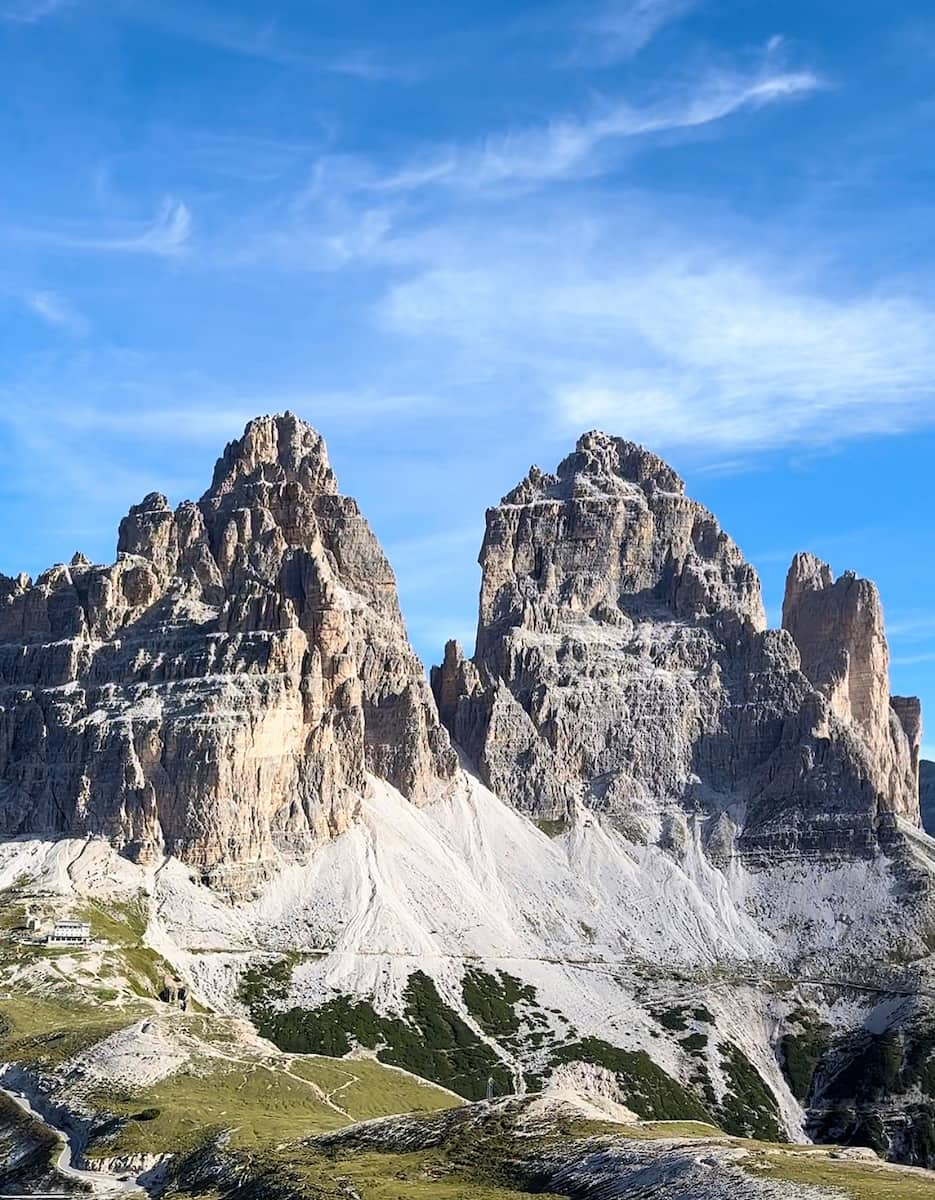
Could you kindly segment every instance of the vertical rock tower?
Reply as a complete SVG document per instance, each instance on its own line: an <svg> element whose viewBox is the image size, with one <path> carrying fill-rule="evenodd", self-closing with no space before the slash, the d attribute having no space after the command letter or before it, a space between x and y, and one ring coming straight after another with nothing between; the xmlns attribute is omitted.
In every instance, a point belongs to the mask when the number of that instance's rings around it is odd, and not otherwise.
<svg viewBox="0 0 935 1200"><path fill-rule="evenodd" d="M890 798L894 811L919 823L919 756L921 741L921 709L917 698L889 696L889 655L880 596L875 584L847 571L835 581L829 566L809 553L799 553L794 559L787 576L782 625L792 636L799 651L803 673L830 703L832 713L843 725L858 729L870 752L875 788Z"/></svg>
<svg viewBox="0 0 935 1200"><path fill-rule="evenodd" d="M716 857L737 851L752 856L873 853L889 813L918 820L918 794L912 767L919 740L918 703L905 699L890 705L882 614L874 585L851 579L834 586L815 560L797 558L790 580L785 630L767 630L757 574L711 514L685 494L684 483L661 459L632 443L592 431L551 475L536 468L486 516L476 653L469 662L452 642L432 681L442 719L495 791L538 818L562 821L580 804L607 812L635 835L679 849L697 834Z"/></svg>
<svg viewBox="0 0 935 1200"><path fill-rule="evenodd" d="M174 853L216 878L227 866L262 865L278 854L297 855L347 826L373 771L419 803L453 774L457 761L404 628L390 566L354 500L340 495L321 436L290 413L253 420L218 460L211 486L198 503L184 502L173 511L163 496L151 493L121 521L116 564L92 567L81 555L37 578L0 579L0 834L104 835L134 858Z"/></svg>

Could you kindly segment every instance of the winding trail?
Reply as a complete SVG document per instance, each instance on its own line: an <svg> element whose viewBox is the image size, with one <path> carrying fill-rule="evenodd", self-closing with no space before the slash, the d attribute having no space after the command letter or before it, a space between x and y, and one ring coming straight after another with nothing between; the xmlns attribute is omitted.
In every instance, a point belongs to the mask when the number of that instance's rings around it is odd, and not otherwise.
<svg viewBox="0 0 935 1200"><path fill-rule="evenodd" d="M55 1136L60 1145L59 1153L52 1159L51 1166L63 1176L90 1187L95 1197L105 1198L130 1196L143 1197L147 1195L146 1191L131 1178L119 1176L102 1171L83 1170L73 1165L73 1158L80 1156L81 1148L74 1136L50 1123L50 1119L33 1108L29 1097L22 1093L3 1086L0 1090L6 1096L31 1118L39 1122Z"/></svg>

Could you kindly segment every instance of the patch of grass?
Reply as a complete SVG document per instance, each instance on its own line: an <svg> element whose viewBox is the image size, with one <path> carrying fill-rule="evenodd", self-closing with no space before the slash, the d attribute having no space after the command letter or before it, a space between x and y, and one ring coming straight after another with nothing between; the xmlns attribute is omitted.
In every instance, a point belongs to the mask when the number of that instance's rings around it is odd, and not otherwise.
<svg viewBox="0 0 935 1200"><path fill-rule="evenodd" d="M87 1149L88 1158L141 1153L190 1152L214 1140L223 1132L228 1131L232 1147L256 1148L341 1127L348 1119L330 1107L310 1083L259 1064L200 1074L186 1069L149 1087L125 1093L103 1088L90 1092L86 1099L92 1108L124 1119L117 1127L98 1135ZM149 1120L130 1119L146 1108L157 1114Z"/></svg>
<svg viewBox="0 0 935 1200"><path fill-rule="evenodd" d="M124 1027L149 1010L143 1007L110 1013L97 1006L84 1005L71 999L59 999L29 994L23 994L0 1001L3 1030L0 1036L0 1054L4 1060L37 1067L50 1067L63 1062L77 1053Z"/></svg>
<svg viewBox="0 0 935 1200"><path fill-rule="evenodd" d="M100 1089L88 1096L93 1108L120 1118L120 1123L98 1136L88 1154L94 1157L136 1153L191 1152L207 1145L227 1130L231 1147L263 1150L285 1141L334 1130L353 1121L410 1112L429 1112L455 1105L458 1101L444 1092L371 1061L336 1062L309 1058L294 1061L288 1070L262 1064L232 1064L229 1069L200 1072L196 1066L144 1089L125 1092Z"/></svg>
<svg viewBox="0 0 935 1200"><path fill-rule="evenodd" d="M581 1120L571 1122L565 1131L577 1137L610 1136L629 1140L650 1141L671 1138L699 1139L703 1140L726 1139L726 1134L717 1126L706 1122L692 1121L643 1121L638 1124L624 1124L608 1121Z"/></svg>
<svg viewBox="0 0 935 1200"><path fill-rule="evenodd" d="M517 1004L524 1002L531 1005L536 1003L536 989L501 970L495 976L471 966L466 972L462 984L462 994L466 1008L485 1032L496 1039L514 1035L520 1030L521 1022L516 1010Z"/></svg>
<svg viewBox="0 0 935 1200"><path fill-rule="evenodd" d="M555 838L560 836L566 832L569 827L568 821L563 818L558 819L539 819L535 823L539 830L551 838Z"/></svg>
<svg viewBox="0 0 935 1200"><path fill-rule="evenodd" d="M448 1093L433 1085L368 1059L331 1060L310 1057L292 1060L291 1073L314 1082L355 1121L402 1113L432 1112L456 1106L460 1102Z"/></svg>
<svg viewBox="0 0 935 1200"><path fill-rule="evenodd" d="M376 1050L379 1061L405 1069L452 1090L469 1100L484 1098L490 1077L499 1095L513 1091L512 1076L487 1044L440 997L431 979L421 971L411 975L403 996L403 1016L380 1016L368 1001L339 997L315 1009L274 1007L288 996L288 981L294 968L290 961L284 960L263 972L257 970L246 974L238 995L247 1006L260 1033L286 1052L341 1057L358 1045Z"/></svg>
<svg viewBox="0 0 935 1200"><path fill-rule="evenodd" d="M409 1152L360 1151L324 1154L307 1147L291 1147L286 1151L265 1154L224 1178L215 1194L225 1200L339 1200L355 1196L371 1200L528 1200L529 1192L492 1178L472 1162L462 1163L440 1150L420 1150ZM176 1197L195 1196L202 1200L204 1195L199 1187L189 1192L173 1192ZM537 1191L542 1200L560 1200L557 1196Z"/></svg>
<svg viewBox="0 0 935 1200"><path fill-rule="evenodd" d="M830 1032L827 1026L809 1027L802 1033L787 1033L780 1039L779 1050L780 1066L794 1096L800 1103L805 1104L810 1094L816 1071L829 1044Z"/></svg>
<svg viewBox="0 0 935 1200"><path fill-rule="evenodd" d="M720 1105L723 1129L731 1134L776 1142L783 1140L777 1100L753 1064L740 1048L730 1043L721 1043L718 1047L722 1069L730 1086Z"/></svg>
<svg viewBox="0 0 935 1200"><path fill-rule="evenodd" d="M848 1197L852 1200L928 1200L933 1194L933 1180L895 1170L882 1164L856 1163L832 1159L823 1154L784 1151L780 1153L760 1152L739 1163L743 1169L756 1177L830 1189L834 1194Z"/></svg>
<svg viewBox="0 0 935 1200"><path fill-rule="evenodd" d="M83 906L82 913L83 918L91 923L92 938L103 940L114 946L139 944L144 935L148 919L148 913L145 901L141 895L125 901L109 900L106 907L99 902L93 901Z"/></svg>
<svg viewBox="0 0 935 1200"><path fill-rule="evenodd" d="M89 902L79 910L80 916L91 923L92 939L106 942L110 946L116 969L126 975L130 987L136 994L147 997L159 997L165 978L175 976L171 966L158 954L143 943L148 917L146 905L142 896L128 901L109 901L106 906L98 902Z"/></svg>
<svg viewBox="0 0 935 1200"><path fill-rule="evenodd" d="M585 1038L578 1042L558 1048L553 1055L554 1064L581 1061L603 1066L614 1073L623 1093L624 1103L642 1118L649 1120L685 1120L711 1123L711 1115L692 1092L667 1074L643 1051L625 1051L597 1038Z"/></svg>
<svg viewBox="0 0 935 1200"><path fill-rule="evenodd" d="M688 1027L685 1008L678 1006L673 1008L651 1010L653 1016L662 1027L673 1032L685 1031Z"/></svg>
<svg viewBox="0 0 935 1200"><path fill-rule="evenodd" d="M641 1136L646 1136L650 1138L669 1138L673 1137L686 1138L718 1138L723 1136L723 1132L718 1126L703 1122L693 1121L648 1122L637 1127L625 1126L625 1136L633 1136L634 1130L638 1130Z"/></svg>

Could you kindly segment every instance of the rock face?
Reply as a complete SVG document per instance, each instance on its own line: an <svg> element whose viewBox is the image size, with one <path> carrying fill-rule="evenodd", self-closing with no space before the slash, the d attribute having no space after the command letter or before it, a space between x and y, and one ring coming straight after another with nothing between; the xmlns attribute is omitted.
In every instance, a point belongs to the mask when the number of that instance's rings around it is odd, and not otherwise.
<svg viewBox="0 0 935 1200"><path fill-rule="evenodd" d="M897 814L919 819L911 766L918 739L910 700L891 711L886 680L887 655L878 598L872 586L856 580L838 589L810 558L793 565L785 630L767 631L757 575L710 513L686 496L683 483L663 461L632 443L590 432L552 476L535 469L487 515L476 653L469 662L451 642L432 682L442 719L494 791L540 820L565 820L578 804L606 811L638 838L657 839L679 855L698 837L716 860L737 850L746 855L872 853ZM840 655L826 665L820 639L810 642L811 622L835 622L831 604L849 615L836 637L851 666L839 682Z"/></svg>
<svg viewBox="0 0 935 1200"><path fill-rule="evenodd" d="M926 832L931 836L935 837L935 762L923 760L920 763L920 804L922 825Z"/></svg>
<svg viewBox="0 0 935 1200"><path fill-rule="evenodd" d="M869 749L876 790L890 798L893 810L919 824L918 767L921 738L921 709L916 698L889 697L889 653L884 628L882 605L876 585L847 571L835 582L830 567L809 553L795 556L787 578L782 627L790 632L799 650L802 670L811 682L829 701L833 714L845 725L858 728Z"/></svg>
<svg viewBox="0 0 935 1200"><path fill-rule="evenodd" d="M354 500L340 496L321 436L291 414L256 419L225 451L203 498L171 509L162 495L150 494L121 521L116 564L94 567L80 555L35 580L0 578L0 834L103 834L133 858L173 853L211 874L222 864L262 864L277 852L300 856L317 840L337 834L351 821L370 770L418 802L453 774L457 762L401 620L392 570Z"/></svg>
<svg viewBox="0 0 935 1200"><path fill-rule="evenodd" d="M353 500L340 496L321 437L293 415L259 418L228 446L201 501L171 508L161 494L149 495L121 521L116 564L94 567L80 554L36 579L0 577L0 834L99 834L136 859L174 853L215 878L223 867L261 866L279 854L298 855L349 825L372 772L420 803L457 771L446 725L499 796L539 820L562 821L579 805L605 811L638 839L655 840L681 857L699 838L714 861L744 855L872 853L899 816L918 821L919 702L888 696L888 656L877 589L848 574L837 580L812 556L797 556L790 572L782 631L767 631L757 575L711 514L689 498L671 467L638 446L598 433L586 434L553 476L535 469L487 515L476 655L467 662L453 643L433 677L435 701L406 638L391 568Z"/></svg>

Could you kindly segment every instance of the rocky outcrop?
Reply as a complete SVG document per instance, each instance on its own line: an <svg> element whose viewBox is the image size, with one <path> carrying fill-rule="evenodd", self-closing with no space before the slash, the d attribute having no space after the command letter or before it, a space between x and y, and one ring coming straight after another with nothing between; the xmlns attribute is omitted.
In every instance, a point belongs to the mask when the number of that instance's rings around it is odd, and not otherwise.
<svg viewBox="0 0 935 1200"><path fill-rule="evenodd" d="M469 662L451 642L432 682L442 718L493 789L538 819L563 820L580 804L606 812L639 839L657 840L680 856L699 838L715 859L745 855L872 853L898 813L913 817L910 740L888 700L882 620L862 582L856 580L852 623L842 637L863 654L850 675L853 691L825 685L835 675L806 641L808 588L825 576L807 560L800 561L789 609L791 630L767 631L757 574L709 512L685 495L684 484L662 460L630 442L589 432L552 475L535 469L486 516L476 653ZM902 702L902 718L911 727L910 702ZM803 671L797 637L809 658Z"/></svg>
<svg viewBox="0 0 935 1200"><path fill-rule="evenodd" d="M321 436L291 414L254 420L218 461L211 486L199 502L170 507L163 495L150 494L120 524L117 562L95 567L80 555L31 582L24 576L0 582L0 834L102 834L135 859L171 852L215 875L223 864L262 864L278 852L294 856L346 827L373 771L419 802L454 772L456 761L418 661L405 636L392 570L354 500L340 495Z"/></svg>
<svg viewBox="0 0 935 1200"><path fill-rule="evenodd" d="M920 801L921 819L923 827L929 835L935 837L935 762L923 760L920 763Z"/></svg>
<svg viewBox="0 0 935 1200"><path fill-rule="evenodd" d="M829 566L810 554L797 554L788 573L783 609L783 628L790 632L800 653L801 668L812 684L828 699L833 713L843 724L857 729L868 747L877 792L888 797L892 810L919 824L918 765L921 740L921 708L916 698L889 697L889 652L885 635L882 604L876 585L847 571L835 581Z"/></svg>

